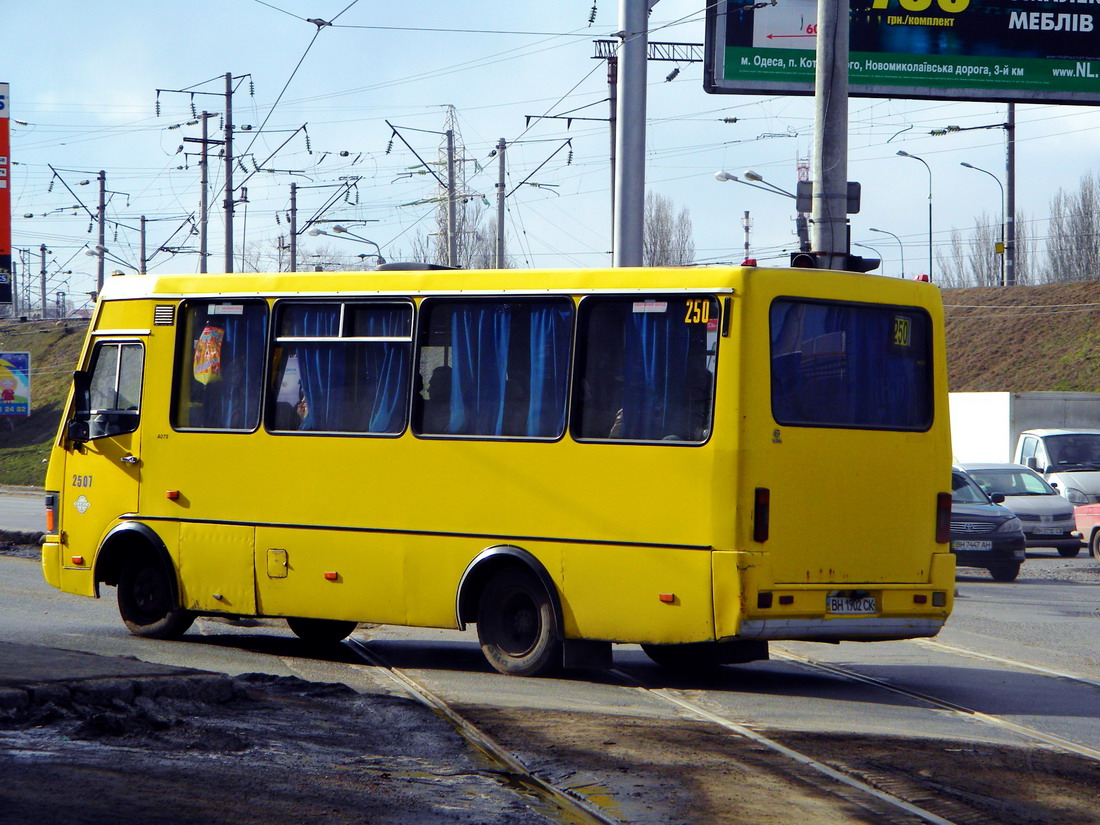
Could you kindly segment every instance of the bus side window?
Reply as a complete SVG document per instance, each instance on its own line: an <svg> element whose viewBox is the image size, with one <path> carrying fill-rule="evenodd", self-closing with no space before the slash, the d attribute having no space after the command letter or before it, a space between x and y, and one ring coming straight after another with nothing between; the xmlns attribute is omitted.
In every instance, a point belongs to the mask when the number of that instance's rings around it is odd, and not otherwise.
<svg viewBox="0 0 1100 825"><path fill-rule="evenodd" d="M189 301L181 312L181 333L175 368L175 393L172 411L172 426L181 429L210 429L248 431L258 427L262 394L267 320L267 306L262 301Z"/></svg>
<svg viewBox="0 0 1100 825"><path fill-rule="evenodd" d="M632 297L587 297L580 306L579 338L572 429L579 440L655 441L701 443L709 437L712 419L719 308L714 297L662 296L640 300Z"/></svg>
<svg viewBox="0 0 1100 825"><path fill-rule="evenodd" d="M143 349L141 344L105 342L97 345L89 372L82 382L87 388L77 398L76 419L87 424L86 438L90 440L119 435L136 431L140 422L140 405L143 365Z"/></svg>
<svg viewBox="0 0 1100 825"><path fill-rule="evenodd" d="M415 431L419 434L553 439L564 434L572 333L573 303L568 299L476 300L427 299L422 303L418 353L418 376L424 390L413 395Z"/></svg>

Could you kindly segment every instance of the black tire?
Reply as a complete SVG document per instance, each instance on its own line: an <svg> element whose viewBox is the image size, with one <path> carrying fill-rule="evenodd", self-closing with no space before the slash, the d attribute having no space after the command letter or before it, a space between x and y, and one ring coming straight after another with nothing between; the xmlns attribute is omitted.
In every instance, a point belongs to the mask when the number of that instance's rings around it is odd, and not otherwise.
<svg viewBox="0 0 1100 825"><path fill-rule="evenodd" d="M988 569L994 581L1001 582L1011 582L1017 580L1021 565L1018 561L1014 563L1005 563L993 565Z"/></svg>
<svg viewBox="0 0 1100 825"><path fill-rule="evenodd" d="M1080 549L1079 545L1075 547L1062 547L1056 548L1060 557L1067 558L1073 558L1078 556Z"/></svg>
<svg viewBox="0 0 1100 825"><path fill-rule="evenodd" d="M651 660L665 668L687 672L698 672L712 670L724 664L744 663L768 658L768 648L766 642L755 640L678 644L641 644L642 649Z"/></svg>
<svg viewBox="0 0 1100 825"><path fill-rule="evenodd" d="M1089 544L1090 552L1094 559L1100 560L1100 529L1092 533Z"/></svg>
<svg viewBox="0 0 1100 825"><path fill-rule="evenodd" d="M519 568L505 568L491 577L481 594L477 615L477 631L483 654L495 669L507 675L526 676L545 675L560 669L562 661L562 644L552 601L544 586L531 571Z"/></svg>
<svg viewBox="0 0 1100 825"><path fill-rule="evenodd" d="M130 633L140 637L158 639L178 638L192 625L196 614L181 607L177 602L169 567L156 554L150 553L134 553L125 563L120 573L117 589L117 601L120 614Z"/></svg>
<svg viewBox="0 0 1100 825"><path fill-rule="evenodd" d="M287 623L294 634L304 641L316 644L334 644L343 640L357 628L357 622L347 621L301 618L287 618Z"/></svg>

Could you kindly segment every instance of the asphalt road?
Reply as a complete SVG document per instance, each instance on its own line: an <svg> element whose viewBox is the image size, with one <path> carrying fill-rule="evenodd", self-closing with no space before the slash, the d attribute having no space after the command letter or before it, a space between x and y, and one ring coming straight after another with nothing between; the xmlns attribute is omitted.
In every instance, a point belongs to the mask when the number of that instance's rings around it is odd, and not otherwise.
<svg viewBox="0 0 1100 825"><path fill-rule="evenodd" d="M9 488L0 488L0 529L32 532L43 531L45 526L43 495L40 491L16 491Z"/></svg>

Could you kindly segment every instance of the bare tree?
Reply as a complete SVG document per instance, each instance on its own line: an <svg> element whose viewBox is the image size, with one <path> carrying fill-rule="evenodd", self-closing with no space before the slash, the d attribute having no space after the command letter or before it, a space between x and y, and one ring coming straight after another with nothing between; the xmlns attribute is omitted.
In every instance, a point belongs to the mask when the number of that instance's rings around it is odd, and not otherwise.
<svg viewBox="0 0 1100 825"><path fill-rule="evenodd" d="M693 263L695 253L691 220L687 209L681 209L678 214L673 215L673 204L672 199L654 192L647 192L644 207L643 242L643 266L685 266Z"/></svg>
<svg viewBox="0 0 1100 825"><path fill-rule="evenodd" d="M1047 243L1047 266L1043 274L1043 280L1049 282L1091 280L1100 277L1100 181L1090 172L1081 178L1078 192L1067 194L1061 189L1051 201L1049 231Z"/></svg>

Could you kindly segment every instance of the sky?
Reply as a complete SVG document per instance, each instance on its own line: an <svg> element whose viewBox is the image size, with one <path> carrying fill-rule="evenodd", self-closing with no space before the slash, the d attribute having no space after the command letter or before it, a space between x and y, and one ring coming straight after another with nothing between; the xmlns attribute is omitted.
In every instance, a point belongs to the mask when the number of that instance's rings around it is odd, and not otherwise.
<svg viewBox="0 0 1100 825"><path fill-rule="evenodd" d="M287 237L291 182L296 183L299 226L312 218L345 224L353 233L376 243L387 260L410 260L415 238L433 232L437 185L419 161L436 161L449 122L457 129L467 196L489 219L495 215L496 143L507 139L506 251L516 266L573 268L610 266L611 220L606 62L595 58L594 40L609 39L618 27L618 3L605 0L526 2L438 0L192 0L184 4L153 0L41 0L35 3L0 0L7 35L0 56L0 82L10 83L13 248L30 250L36 280L40 245L48 247L49 295L64 291L75 308L95 289L96 259L86 254L96 243L97 172L106 172L108 271L133 272L139 263L139 221L145 216L150 272L197 272L199 242L188 221L198 219L200 181L195 113L224 111L225 73L233 74L235 126L234 149L240 160L234 181L247 187L247 203L238 204L234 218L236 241L274 263L280 236ZM781 265L797 246L792 200L714 177L720 169L741 176L748 168L790 192L813 147L813 98L706 94L699 63L650 62L648 67L646 185L691 216L697 263L740 262L745 256L744 213L750 213L749 253L764 265ZM862 209L850 219L855 253L883 257L882 275L911 277L928 269L928 193L932 183L932 242L937 259L955 231L969 233L978 221L1000 224L1001 201L997 180L959 165L967 162L1005 180L1005 130L976 128L1005 122L1005 104L852 97L849 102L848 179L862 183ZM1028 235L1044 238L1051 200L1060 192L1075 193L1098 156L1100 117L1092 106L1017 105L1017 203ZM650 16L650 40L703 44L705 0L660 0ZM376 248L355 238L300 236L300 271L343 262ZM209 270L223 268L222 165L211 161ZM920 157L929 167L897 155L899 149ZM221 138L219 117L213 117L210 137ZM929 134L950 125L963 129L943 136Z"/></svg>

